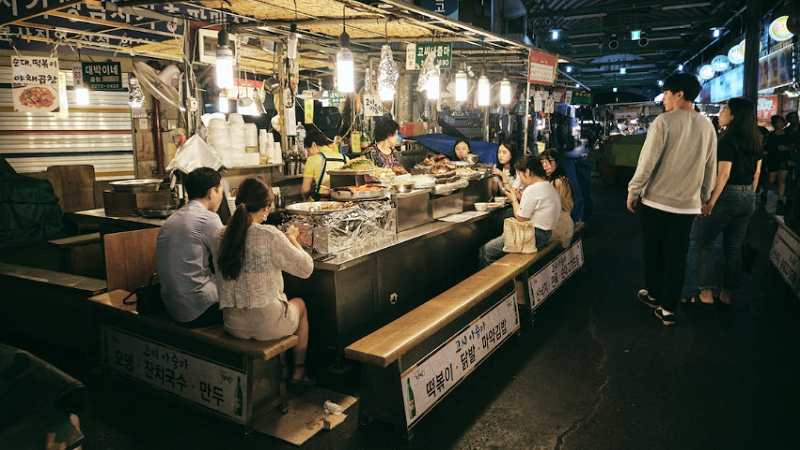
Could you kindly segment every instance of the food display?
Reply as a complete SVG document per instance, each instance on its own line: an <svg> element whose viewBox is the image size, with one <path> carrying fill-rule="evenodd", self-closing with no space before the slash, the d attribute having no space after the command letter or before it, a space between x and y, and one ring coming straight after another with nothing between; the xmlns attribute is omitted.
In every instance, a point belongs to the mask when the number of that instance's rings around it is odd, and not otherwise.
<svg viewBox="0 0 800 450"><path fill-rule="evenodd" d="M291 213L305 215L316 215L325 214L334 211L352 209L356 204L352 202L320 201L322 202L316 202L298 203L287 206L286 209Z"/></svg>
<svg viewBox="0 0 800 450"><path fill-rule="evenodd" d="M53 107L54 100L56 99L55 94L49 88L40 86L35 86L23 90L19 97L19 103L24 106L32 108L49 108Z"/></svg>
<svg viewBox="0 0 800 450"><path fill-rule="evenodd" d="M373 163L368 159L362 156L351 160L340 168L339 170L344 171L351 171L372 170L376 169Z"/></svg>
<svg viewBox="0 0 800 450"><path fill-rule="evenodd" d="M471 168L467 167L458 167L455 171L458 176L463 178L472 179L478 179L483 175L483 171L477 171Z"/></svg>
<svg viewBox="0 0 800 450"><path fill-rule="evenodd" d="M388 189L382 185L370 184L363 185L338 187L332 190L331 194L331 198L335 200L357 200L376 199L385 197L388 193Z"/></svg>

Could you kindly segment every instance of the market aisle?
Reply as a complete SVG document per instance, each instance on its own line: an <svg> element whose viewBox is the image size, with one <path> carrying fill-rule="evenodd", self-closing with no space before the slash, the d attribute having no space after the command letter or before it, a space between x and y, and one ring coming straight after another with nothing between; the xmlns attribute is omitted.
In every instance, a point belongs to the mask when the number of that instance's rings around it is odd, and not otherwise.
<svg viewBox="0 0 800 450"><path fill-rule="evenodd" d="M566 288L540 308L535 321L490 358L417 427L414 445L408 446L380 424L358 427L355 408L342 426L312 438L301 448L337 450L413 448L424 449L613 449L798 448L795 428L799 418L800 391L793 380L800 379L800 328L795 325L800 308L774 272L766 269L766 256L773 231L762 209L756 219L756 231L765 235L757 244L762 249L753 276L744 276L744 291L738 296L735 310L727 315L713 311L680 311L676 328L662 327L648 307L638 303L635 294L642 284L641 245L638 218L624 210L624 188L595 186L595 217L584 237L587 266ZM263 435L242 436L238 428L126 384L118 384L95 374L88 376L92 405L81 417L87 449L289 449L297 448Z"/></svg>

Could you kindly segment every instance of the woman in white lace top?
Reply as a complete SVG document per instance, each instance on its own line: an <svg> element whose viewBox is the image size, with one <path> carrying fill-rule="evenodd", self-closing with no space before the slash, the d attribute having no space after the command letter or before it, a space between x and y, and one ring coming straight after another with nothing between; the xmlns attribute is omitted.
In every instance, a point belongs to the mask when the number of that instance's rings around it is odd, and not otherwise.
<svg viewBox="0 0 800 450"><path fill-rule="evenodd" d="M301 278L308 278L313 270L313 260L297 242L298 231L293 225L284 233L273 226L262 225L270 210L273 199L271 188L261 176L252 176L242 181L238 188L235 211L226 227L217 231L214 236L214 259L216 270L216 282L226 331L236 337L244 339L269 340L296 334L300 340L293 350L295 365L289 383L305 385L313 383L305 373L305 362L309 331L305 302L299 298L288 299L284 292L283 271Z"/></svg>

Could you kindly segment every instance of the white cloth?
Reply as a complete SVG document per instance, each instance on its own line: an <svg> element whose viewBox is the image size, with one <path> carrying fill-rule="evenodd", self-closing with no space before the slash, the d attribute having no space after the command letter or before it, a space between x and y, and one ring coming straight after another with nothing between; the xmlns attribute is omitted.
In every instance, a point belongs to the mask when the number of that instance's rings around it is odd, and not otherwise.
<svg viewBox="0 0 800 450"><path fill-rule="evenodd" d="M554 230L561 211L561 204L558 192L548 181L542 181L527 186L523 192L518 211L519 216L527 218L532 221L535 227L544 230Z"/></svg>
<svg viewBox="0 0 800 450"><path fill-rule="evenodd" d="M238 278L225 280L219 269L215 275L221 308L263 308L278 302L287 303L287 298L284 291L283 271L301 278L308 278L313 270L313 260L309 254L293 246L287 237L279 230L273 226L257 224L252 224L248 230L245 242L244 261ZM218 260L220 244L224 230L218 230L214 236L214 259L216 267L220 267Z"/></svg>
<svg viewBox="0 0 800 450"><path fill-rule="evenodd" d="M294 305L282 302L275 302L263 308L223 308L223 320L226 331L233 336L241 339L270 340L282 338L294 334L299 324L299 315Z"/></svg>

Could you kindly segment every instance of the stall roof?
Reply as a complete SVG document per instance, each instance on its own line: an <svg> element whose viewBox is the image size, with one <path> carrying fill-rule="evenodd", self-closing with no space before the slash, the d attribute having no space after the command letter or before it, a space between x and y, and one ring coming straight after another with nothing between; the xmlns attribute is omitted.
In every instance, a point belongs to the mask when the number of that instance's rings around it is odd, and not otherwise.
<svg viewBox="0 0 800 450"><path fill-rule="evenodd" d="M241 65L246 69L264 73L273 73L273 58L268 48L257 43L284 38L292 24L296 24L301 35L301 65L304 69L329 71L336 51L343 18L356 55L377 54L383 43L454 41L454 52L463 59L505 61L518 76L524 73L527 52L533 47L478 28L469 24L452 20L425 9L396 0L386 0L370 5L352 0L232 0L223 2L222 14L219 1L168 3L157 0L138 0L101 2L94 0L29 3L10 0L2 2L0 18L0 46L8 49L50 51L61 45L83 50L87 54L123 54L176 61L181 60L184 49L184 27L218 29L223 21L238 34L249 38L241 48Z"/></svg>

